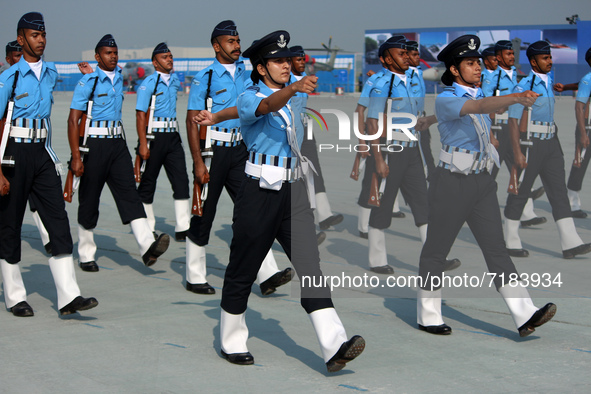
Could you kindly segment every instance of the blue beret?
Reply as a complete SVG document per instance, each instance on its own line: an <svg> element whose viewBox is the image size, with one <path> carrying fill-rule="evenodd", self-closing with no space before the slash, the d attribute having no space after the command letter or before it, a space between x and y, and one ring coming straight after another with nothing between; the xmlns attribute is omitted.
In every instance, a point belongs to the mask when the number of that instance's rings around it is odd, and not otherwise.
<svg viewBox="0 0 591 394"><path fill-rule="evenodd" d="M305 52L302 46L293 46L289 49L292 53L291 57L305 57Z"/></svg>
<svg viewBox="0 0 591 394"><path fill-rule="evenodd" d="M243 56L250 59L255 63L262 61L262 59L288 57L293 57L293 53L289 50L288 45L290 38L289 32L283 30L279 30L265 36L259 40L255 40L249 48L244 51Z"/></svg>
<svg viewBox="0 0 591 394"><path fill-rule="evenodd" d="M155 55L163 53L167 53L171 52L166 43L162 42L163 43L159 43L154 49L152 53L152 60L155 56Z"/></svg>
<svg viewBox="0 0 591 394"><path fill-rule="evenodd" d="M226 20L217 24L212 32L211 37L212 42L216 37L225 35L234 36L238 36L237 28L235 22L230 20Z"/></svg>
<svg viewBox="0 0 591 394"><path fill-rule="evenodd" d="M585 56L585 60L588 62L591 58L591 48L589 48L586 53Z"/></svg>
<svg viewBox="0 0 591 394"><path fill-rule="evenodd" d="M7 57L9 53L14 52L22 52L22 48L18 43L17 41L10 41L6 46L6 55Z"/></svg>
<svg viewBox="0 0 591 394"><path fill-rule="evenodd" d="M396 35L391 37L382 44L379 48L379 56L381 57L386 50L392 48L406 49L406 38L402 35Z"/></svg>
<svg viewBox="0 0 591 394"><path fill-rule="evenodd" d="M99 49L97 48L106 47L117 47L117 45L112 35L110 34L106 34L108 35L103 36L97 44L95 48L95 52Z"/></svg>
<svg viewBox="0 0 591 394"><path fill-rule="evenodd" d="M488 47L484 49L481 52L482 57L495 56L495 47Z"/></svg>
<svg viewBox="0 0 591 394"><path fill-rule="evenodd" d="M513 50L513 46L511 41L507 40L500 40L495 44L494 49L495 53L502 50Z"/></svg>
<svg viewBox="0 0 591 394"><path fill-rule="evenodd" d="M412 51L418 51L419 49L419 45L417 41L406 41L406 46L407 50Z"/></svg>
<svg viewBox="0 0 591 394"><path fill-rule="evenodd" d="M21 17L17 25L17 29L30 29L40 31L45 31L45 26L43 17L41 13L35 12L29 12Z"/></svg>
<svg viewBox="0 0 591 394"><path fill-rule="evenodd" d="M546 41L537 41L531 44L530 44L526 51L526 54L529 60L530 59L535 55L550 54L551 54L550 47L550 43Z"/></svg>

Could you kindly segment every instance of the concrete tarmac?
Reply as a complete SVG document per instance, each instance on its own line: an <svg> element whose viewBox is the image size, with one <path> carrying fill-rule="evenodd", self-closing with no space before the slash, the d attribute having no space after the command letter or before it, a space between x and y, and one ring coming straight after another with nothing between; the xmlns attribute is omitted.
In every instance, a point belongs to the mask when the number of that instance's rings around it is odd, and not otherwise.
<svg viewBox="0 0 591 394"><path fill-rule="evenodd" d="M433 336L417 329L415 288L408 283L417 272L421 243L408 206L400 204L407 218L395 219L386 232L390 265L396 269L392 279L368 271L368 244L358 236L356 203L361 185L349 178L354 155L347 147L356 141L338 140L336 116L325 114L329 131L314 129L318 144L338 144L339 148L322 150L320 159L333 212L344 214L344 221L327 231L327 240L319 247L323 272L343 280L351 277L352 285L334 290L334 303L349 335L360 334L368 341L365 352L340 372L328 375L311 323L299 304L297 282L280 288L271 296L263 297L255 284L246 317L250 333L248 348L255 358L255 366L234 366L219 356L219 306L224 270L228 262L233 205L226 193L222 195L207 252L208 281L218 293L209 297L184 290L185 244L171 240L171 246L152 268L145 267L129 226L122 225L108 187L103 191L96 237L99 273L75 272L83 295L96 297L100 304L94 309L62 318L58 316L56 293L42 243L29 211L25 215L22 231L22 273L35 317L17 318L7 311L0 314L0 393L178 393L201 392L386 392L409 393L444 392L589 392L591 388L591 290L591 255L564 260L546 195L535 202L536 212L549 220L545 225L519 230L525 248L531 252L529 258L513 259L518 269L533 279L528 288L538 308L551 301L559 306L555 318L527 338L520 338L503 300L489 284L444 290L444 321L453 328L452 336ZM461 259L462 266L449 274L462 278L487 278L484 259L468 227L464 226L449 256ZM556 100L556 116L568 176L574 153L574 98L566 95ZM52 117L54 129L53 145L64 163L69 159L66 124L72 93L56 93ZM169 181L162 171L154 203L157 231L174 235L173 199ZM315 109L340 109L352 117L358 97L323 94L309 98L308 106ZM126 95L123 112L130 152L136 147L135 95ZM74 243L74 257L77 262L77 195L67 207ZM509 175L504 167L497 178L499 203L504 207ZM584 242L591 242L591 218L574 220ZM184 142L186 138L184 123L187 95L179 95L178 108ZM591 181L585 181L581 195L584 207L591 207ZM291 265L277 242L273 248L280 268ZM432 147L436 159L440 145L436 127L432 127ZM434 97L427 97L427 113L432 113ZM184 144L190 172L192 163L188 146ZM389 287L396 280L399 288Z"/></svg>

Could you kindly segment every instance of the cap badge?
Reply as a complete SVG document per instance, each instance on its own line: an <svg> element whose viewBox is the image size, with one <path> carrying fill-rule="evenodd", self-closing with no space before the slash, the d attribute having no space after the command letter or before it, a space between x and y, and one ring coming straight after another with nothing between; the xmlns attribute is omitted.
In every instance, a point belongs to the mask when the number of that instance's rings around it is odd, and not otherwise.
<svg viewBox="0 0 591 394"><path fill-rule="evenodd" d="M287 43L284 38L284 34L280 35L279 39L277 43L277 44L280 48L284 48L287 44Z"/></svg>
<svg viewBox="0 0 591 394"><path fill-rule="evenodd" d="M468 48L471 50L475 50L476 48L476 44L474 39L472 38L471 38L468 43Z"/></svg>

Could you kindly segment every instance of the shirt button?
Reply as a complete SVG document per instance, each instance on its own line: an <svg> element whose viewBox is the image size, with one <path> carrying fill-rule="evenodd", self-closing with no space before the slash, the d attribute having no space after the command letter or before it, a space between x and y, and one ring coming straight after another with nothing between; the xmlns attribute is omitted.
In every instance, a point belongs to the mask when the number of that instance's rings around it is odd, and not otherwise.
<svg viewBox="0 0 591 394"><path fill-rule="evenodd" d="M284 129L286 127L283 125L281 125L281 128Z"/></svg>

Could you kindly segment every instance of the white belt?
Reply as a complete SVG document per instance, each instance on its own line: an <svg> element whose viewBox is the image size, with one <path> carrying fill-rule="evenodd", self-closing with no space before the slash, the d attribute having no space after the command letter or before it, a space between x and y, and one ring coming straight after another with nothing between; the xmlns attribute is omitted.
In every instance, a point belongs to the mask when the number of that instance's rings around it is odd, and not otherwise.
<svg viewBox="0 0 591 394"><path fill-rule="evenodd" d="M225 142L231 142L238 141L242 140L242 136L240 132L222 132L215 130L211 130L211 139L213 140Z"/></svg>
<svg viewBox="0 0 591 394"><path fill-rule="evenodd" d="M506 111L501 114L495 114L495 119L496 121L503 120L508 120L509 116L508 115L508 111Z"/></svg>
<svg viewBox="0 0 591 394"><path fill-rule="evenodd" d="M548 134L554 134L556 129L555 124L546 125L542 125L530 124L529 126L529 130L527 130L531 133Z"/></svg>
<svg viewBox="0 0 591 394"><path fill-rule="evenodd" d="M122 126L119 126L115 127L89 127L88 135L103 136L108 136L121 135L122 133Z"/></svg>
<svg viewBox="0 0 591 394"><path fill-rule="evenodd" d="M454 151L450 152L441 149L439 157L440 161L449 165L450 172L457 172L467 174L477 171L481 171L489 166L489 162L493 160L485 159L478 160L475 156L479 153L471 153ZM488 170L492 169L492 167Z"/></svg>
<svg viewBox="0 0 591 394"><path fill-rule="evenodd" d="M263 165L255 164L247 160L245 167L245 173L250 176L260 179L263 169ZM288 168L279 167L268 165L264 166L274 167L278 169L283 169L282 181L291 182L300 178L299 171Z"/></svg>
<svg viewBox="0 0 591 394"><path fill-rule="evenodd" d="M177 120L172 120L174 121L153 121L152 124L152 128L178 128L178 124Z"/></svg>
<svg viewBox="0 0 591 394"><path fill-rule="evenodd" d="M39 129L19 127L15 126L11 126L10 131L10 137L17 138L40 139L47 138L47 129L43 128Z"/></svg>

